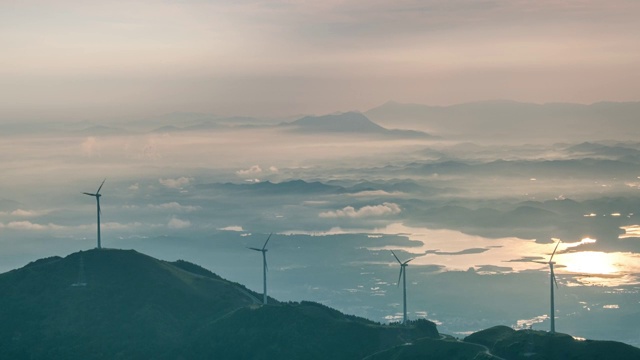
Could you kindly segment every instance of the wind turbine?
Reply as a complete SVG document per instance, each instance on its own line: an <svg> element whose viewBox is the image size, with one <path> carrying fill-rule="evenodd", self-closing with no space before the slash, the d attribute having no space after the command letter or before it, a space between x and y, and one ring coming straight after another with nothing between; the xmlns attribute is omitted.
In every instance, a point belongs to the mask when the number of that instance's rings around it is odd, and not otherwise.
<svg viewBox="0 0 640 360"><path fill-rule="evenodd" d="M267 274L268 268L266 258L266 252L269 250L266 247L272 235L272 232L268 237L264 244L262 248L247 247L249 248L249 249L262 252L263 262L263 304L266 305L267 303Z"/></svg>
<svg viewBox="0 0 640 360"><path fill-rule="evenodd" d="M409 259L404 262L401 262L394 252L391 250L392 254L400 265L401 266L400 270L399 275L397 286L399 286L401 278L403 282L403 325L405 325L407 321L407 311L406 288L406 268L409 262L413 260L413 258Z"/></svg>
<svg viewBox="0 0 640 360"><path fill-rule="evenodd" d="M101 212L100 203L100 198L101 196L100 191L106 180L105 178L97 190L96 193L91 193L83 192L83 194L95 197L96 198L97 208L97 249L101 249L101 242L100 221Z"/></svg>
<svg viewBox="0 0 640 360"><path fill-rule="evenodd" d="M552 260L561 241L558 241L554 250L550 257L549 261L545 263L546 262L536 261L536 262L544 264L548 264L550 269L550 333L553 334L555 333L555 314L554 291L554 283L556 288L558 288L558 284L555 276L554 269L554 265L557 263Z"/></svg>

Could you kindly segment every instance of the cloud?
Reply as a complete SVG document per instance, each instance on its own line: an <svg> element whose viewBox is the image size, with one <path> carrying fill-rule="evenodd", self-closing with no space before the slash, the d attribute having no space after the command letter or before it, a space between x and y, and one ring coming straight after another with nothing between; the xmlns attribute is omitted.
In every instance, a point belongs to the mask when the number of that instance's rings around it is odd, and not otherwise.
<svg viewBox="0 0 640 360"><path fill-rule="evenodd" d="M352 230L354 229L346 230L339 227L333 227L327 231L317 231L295 230L290 230L277 233L280 235L296 235L319 236L327 236L338 235L360 233L367 231L363 229L359 230Z"/></svg>
<svg viewBox="0 0 640 360"><path fill-rule="evenodd" d="M91 136L92 137L87 137L81 144L81 148L82 152L84 155L89 157L93 156L96 150L97 146L97 142L96 138Z"/></svg>
<svg viewBox="0 0 640 360"><path fill-rule="evenodd" d="M67 228L63 226L50 223L48 224L41 224L33 223L29 221L14 221L8 223L5 227L9 229L20 230L34 230L38 231L47 230L61 230Z"/></svg>
<svg viewBox="0 0 640 360"><path fill-rule="evenodd" d="M369 191L362 191L355 193L348 194L349 196L358 197L365 197L384 196L400 196L404 195L404 193L396 191L392 192L388 192L383 190L371 190Z"/></svg>
<svg viewBox="0 0 640 360"><path fill-rule="evenodd" d="M167 188L180 189L185 186L190 184L190 183L193 179L194 178L183 177L179 177L181 178L173 179L168 178L166 179L159 179L159 183Z"/></svg>
<svg viewBox="0 0 640 360"><path fill-rule="evenodd" d="M258 165L254 165L247 169L235 171L238 176L253 176L257 174L259 174L263 172L262 168Z"/></svg>
<svg viewBox="0 0 640 360"><path fill-rule="evenodd" d="M322 205L330 203L328 202L330 201L322 200L309 200L303 202L303 205L312 205L310 206L317 205Z"/></svg>
<svg viewBox="0 0 640 360"><path fill-rule="evenodd" d="M400 213L401 209L398 204L386 202L380 205L368 205L356 210L353 206L348 206L340 210L323 212L318 215L322 218L354 218L373 217L391 215Z"/></svg>
<svg viewBox="0 0 640 360"><path fill-rule="evenodd" d="M218 230L224 231L228 231L243 232L244 230L242 226L229 226L222 228L218 228Z"/></svg>
<svg viewBox="0 0 640 360"><path fill-rule="evenodd" d="M142 226L143 224L139 222L127 223L126 224L115 222L109 222L107 223L101 223L101 227L102 229L111 230L125 230L133 228ZM95 226L94 224L92 227Z"/></svg>
<svg viewBox="0 0 640 360"><path fill-rule="evenodd" d="M42 231L53 231L94 230L95 228L95 224L88 224L73 226L60 225L52 223L44 224L40 224L29 221L13 221L6 224L0 223L0 228L3 228L15 230ZM105 223L101 223L101 228L104 230L126 230L142 226L143 224L139 222L127 223L107 222Z"/></svg>
<svg viewBox="0 0 640 360"><path fill-rule="evenodd" d="M11 215L15 216L24 217L33 217L38 216L42 214L42 212L41 212L30 210L29 210L18 209L11 212Z"/></svg>
<svg viewBox="0 0 640 360"><path fill-rule="evenodd" d="M130 185L128 189L133 191L137 191L139 188L139 183L135 183L135 184Z"/></svg>
<svg viewBox="0 0 640 360"><path fill-rule="evenodd" d="M474 0L444 1L440 0L308 1L215 1L185 0L181 1L142 1L127 4L128 12L121 11L123 1L87 3L86 7L72 6L73 1L38 1L42 11L33 11L28 2L13 2L23 19L6 18L3 76L10 79L30 74L36 79L4 93L3 105L96 104L107 106L109 100L121 102L124 108L173 108L207 101L211 108L228 113L300 111L334 111L338 107L363 107L387 98L428 99L449 103L471 98L491 98L510 93L513 82L527 84L528 74L548 84L552 76L557 85L571 78L555 76L568 66L585 63L575 74L585 78L571 90L595 80L604 85L616 81L619 94L633 94L637 87L626 83L618 77L637 69L638 2L629 0L607 1L528 1L496 0L479 2ZM31 34L45 32L55 40L56 46L32 41ZM367 96L345 97L352 89L368 86ZM497 84L494 77L507 74L515 79ZM77 76L82 76L94 81L68 83ZM434 81L443 84L434 90L426 87ZM593 75L594 67L609 76ZM568 92L561 85L554 94ZM599 90L600 96L610 98L605 90ZM132 96L145 90L145 98ZM505 72L491 71L495 67L505 68ZM541 91L538 86L529 97ZM583 90L584 97L594 93ZM246 102L259 96L260 101ZM475 81L479 86L465 86ZM165 77L173 80L164 85ZM210 34L226 34L219 38ZM47 89L56 85L56 92Z"/></svg>
<svg viewBox="0 0 640 360"><path fill-rule="evenodd" d="M192 212L200 209L201 208L197 206L187 205L182 205L177 202L168 202L170 203L165 203L157 205L151 205L153 204L148 205L148 208L159 210L169 210L187 212Z"/></svg>
<svg viewBox="0 0 640 360"><path fill-rule="evenodd" d="M258 165L254 165L247 169L243 169L236 171L236 175L243 177L253 177L260 174L266 173L267 171L271 173L278 173L279 169L278 168L274 166L270 166L267 170L261 169L263 168Z"/></svg>
<svg viewBox="0 0 640 360"><path fill-rule="evenodd" d="M191 222L187 220L182 220L174 217L168 222L167 227L171 229L181 229L186 228L191 226Z"/></svg>

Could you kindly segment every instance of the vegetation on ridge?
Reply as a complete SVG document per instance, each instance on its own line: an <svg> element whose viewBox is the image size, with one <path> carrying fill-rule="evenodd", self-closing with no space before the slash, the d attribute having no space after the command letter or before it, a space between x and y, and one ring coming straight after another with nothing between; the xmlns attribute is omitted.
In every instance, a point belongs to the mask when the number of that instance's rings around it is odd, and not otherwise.
<svg viewBox="0 0 640 360"><path fill-rule="evenodd" d="M161 261L134 251L104 249L74 253L64 258L54 257L39 260L0 276L0 358L5 359L257 359L501 359L595 359L600 358L637 359L640 355L640 349L616 342L577 341L565 334L549 335L543 332L516 331L506 327L496 327L473 334L462 341L439 334L435 324L427 320L413 320L405 326L398 324L382 325L363 318L344 314L327 306L312 302L274 302L266 307L260 304L260 295L196 265L181 260L174 262Z"/></svg>

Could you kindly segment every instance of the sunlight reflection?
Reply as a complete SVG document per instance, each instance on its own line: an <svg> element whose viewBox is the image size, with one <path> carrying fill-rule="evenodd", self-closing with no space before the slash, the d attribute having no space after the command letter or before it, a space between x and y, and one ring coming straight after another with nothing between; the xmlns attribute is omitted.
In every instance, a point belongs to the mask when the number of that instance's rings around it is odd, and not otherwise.
<svg viewBox="0 0 640 360"><path fill-rule="evenodd" d="M549 319L548 315L544 314L544 315L537 316L531 319L525 319L517 320L516 324L514 328L518 330L530 329L536 324L542 323Z"/></svg>
<svg viewBox="0 0 640 360"><path fill-rule="evenodd" d="M403 235L422 242L421 246L411 247L386 246L370 250L382 250L401 249L416 257L412 264L419 265L437 265L442 267L443 271L454 270L463 271L471 268L478 269L488 266L495 266L499 272L519 272L533 270L548 271L548 266L534 261L547 262L553 249L553 245L536 243L534 239L504 238L491 239L451 230L420 228L409 227L400 223L395 223L374 231L374 233L389 235ZM620 252L610 253L591 251L575 251L565 252L569 249L596 243L597 239L586 237L580 241L571 243L560 242L554 261L558 264L555 273L570 277L565 280L566 285L571 286L588 285L613 286L638 283L637 274L640 274L640 255ZM483 249L483 252L473 251L479 248Z"/></svg>
<svg viewBox="0 0 640 360"><path fill-rule="evenodd" d="M616 266L618 257L618 254L613 253L609 253L586 251L580 252L562 254L558 256L558 262L566 266L563 270L565 271L586 274L590 274L609 275L618 273L622 270Z"/></svg>
<svg viewBox="0 0 640 360"><path fill-rule="evenodd" d="M624 226L620 228L625 231L625 234L621 234L618 239L623 239L636 237L640 237L640 225L631 225L629 226Z"/></svg>
<svg viewBox="0 0 640 360"><path fill-rule="evenodd" d="M567 247L568 248L576 247L580 245L590 244L598 242L596 241L598 240L591 238L587 237L578 242L572 243L563 242L562 244L566 250ZM557 241L560 239L555 239L555 238L552 240Z"/></svg>

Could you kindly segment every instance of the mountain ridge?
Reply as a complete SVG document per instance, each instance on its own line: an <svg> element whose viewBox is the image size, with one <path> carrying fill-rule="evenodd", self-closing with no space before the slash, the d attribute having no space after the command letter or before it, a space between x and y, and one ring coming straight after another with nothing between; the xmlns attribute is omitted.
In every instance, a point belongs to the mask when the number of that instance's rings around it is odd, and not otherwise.
<svg viewBox="0 0 640 360"><path fill-rule="evenodd" d="M300 359L410 359L409 355L439 359L501 359L482 343L487 336L483 332L477 341L458 341L449 336L440 335L434 323L427 320L412 320L405 326L394 324L382 325L366 319L342 313L325 305L307 301L282 303L272 298L267 306L259 304L259 295L241 285L224 279L209 270L183 260L171 262L160 260L133 250L95 249L73 253L65 257L54 256L36 260L22 267L0 275L0 358L21 359L64 359L75 358L98 359L273 359L277 358ZM596 355L612 349L618 354L635 356L640 349L614 342L592 342L597 344ZM499 346L495 351L506 352Z"/></svg>
<svg viewBox="0 0 640 360"><path fill-rule="evenodd" d="M555 139L605 140L611 138L635 139L640 133L636 115L640 112L640 102L599 102L591 104L561 103L548 103L542 104L503 100L473 102L441 106L435 106L420 104L408 104L391 101L365 111L365 115L382 126L390 125L424 131L439 136L448 137L486 139L508 141L527 139Z"/></svg>
<svg viewBox="0 0 640 360"><path fill-rule="evenodd" d="M436 138L425 132L413 130L388 129L371 120L362 113L352 111L343 113L318 116L306 116L292 122L281 123L279 127L295 133L329 133L336 134L340 133L349 134L373 135L390 137L413 138Z"/></svg>

